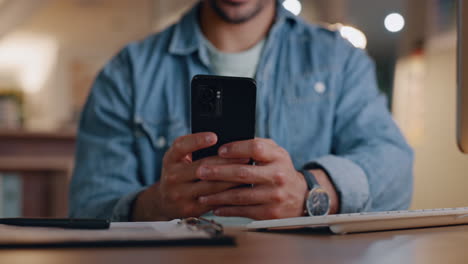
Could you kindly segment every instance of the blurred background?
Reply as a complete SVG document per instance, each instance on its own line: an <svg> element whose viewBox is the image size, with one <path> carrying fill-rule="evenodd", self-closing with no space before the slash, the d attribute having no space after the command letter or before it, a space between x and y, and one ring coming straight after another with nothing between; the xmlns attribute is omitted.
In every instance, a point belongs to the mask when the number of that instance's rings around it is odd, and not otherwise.
<svg viewBox="0 0 468 264"><path fill-rule="evenodd" d="M106 62L128 42L138 40L175 22L197 0L0 0L0 216L65 216L67 208L67 192L73 161L77 120L95 75ZM412 209L426 208L468 206L468 157L461 154L457 148L455 136L456 88L456 6L454 0L397 0L387 1L365 0L285 0L283 5L305 20L339 30L341 34L357 47L365 49L376 62L379 87L388 97L388 106L415 151L415 188Z"/></svg>

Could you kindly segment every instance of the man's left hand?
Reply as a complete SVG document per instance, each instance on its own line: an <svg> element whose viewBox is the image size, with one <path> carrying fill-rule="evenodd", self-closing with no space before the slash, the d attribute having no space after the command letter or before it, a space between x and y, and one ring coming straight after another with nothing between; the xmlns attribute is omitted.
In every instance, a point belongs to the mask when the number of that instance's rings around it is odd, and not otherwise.
<svg viewBox="0 0 468 264"><path fill-rule="evenodd" d="M256 138L251 140L241 141L226 144L219 149L219 156L226 158L252 158L257 166L247 165L209 165L200 167L196 174L201 180L212 181L232 182L246 184L253 184L253 187L245 187L232 189L219 193L199 198L199 202L206 205L220 206L213 213L219 216L241 216L259 220L266 219L272 219L302 216L304 211L304 201L308 190L306 182L302 174L295 169L288 152L269 139Z"/></svg>

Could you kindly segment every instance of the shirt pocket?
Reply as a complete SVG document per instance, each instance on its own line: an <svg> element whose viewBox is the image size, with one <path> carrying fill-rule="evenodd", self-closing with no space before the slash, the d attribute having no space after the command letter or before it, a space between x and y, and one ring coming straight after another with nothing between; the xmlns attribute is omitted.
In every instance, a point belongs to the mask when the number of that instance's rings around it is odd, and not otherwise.
<svg viewBox="0 0 468 264"><path fill-rule="evenodd" d="M182 120L168 120L157 122L151 122L140 119L137 119L136 124L137 129L139 136L143 136L147 138L155 151L161 151L165 152L173 143L176 138L184 135L188 134L188 128L184 124Z"/></svg>
<svg viewBox="0 0 468 264"><path fill-rule="evenodd" d="M286 85L286 98L288 103L292 105L320 101L320 100L329 99L332 94L332 90L330 89L333 85L331 75L331 71L327 70L320 70L309 73L294 79L296 81L292 81L292 86Z"/></svg>
<svg viewBox="0 0 468 264"><path fill-rule="evenodd" d="M290 89L286 90L286 95L282 105L282 111L279 113L280 117L277 122L282 124L281 128L283 132L282 135L287 139L284 139L296 164L302 166L305 158L315 153L322 153L329 149L330 130L333 124L334 104L333 99L334 93L332 75L330 71L326 70L322 70L307 74L297 78L295 82L291 82Z"/></svg>

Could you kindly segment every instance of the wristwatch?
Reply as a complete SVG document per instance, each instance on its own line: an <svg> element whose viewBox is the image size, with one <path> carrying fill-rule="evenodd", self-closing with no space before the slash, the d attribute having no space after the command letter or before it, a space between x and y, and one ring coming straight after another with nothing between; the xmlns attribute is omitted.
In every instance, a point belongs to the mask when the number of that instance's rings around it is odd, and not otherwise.
<svg viewBox="0 0 468 264"><path fill-rule="evenodd" d="M306 170L300 170L304 177L307 183L309 191L305 203L305 213L311 216L319 216L328 215L330 208L330 198L328 194L318 183L314 175L310 171Z"/></svg>

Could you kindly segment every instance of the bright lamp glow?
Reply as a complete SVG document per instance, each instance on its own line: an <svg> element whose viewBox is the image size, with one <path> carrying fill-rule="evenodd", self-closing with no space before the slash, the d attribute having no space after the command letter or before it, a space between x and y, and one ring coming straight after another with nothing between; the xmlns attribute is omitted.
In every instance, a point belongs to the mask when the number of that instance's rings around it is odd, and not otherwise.
<svg viewBox="0 0 468 264"><path fill-rule="evenodd" d="M388 15L387 15L384 21L385 28L389 31L392 32L397 32L401 31L404 27L405 25L405 21L403 17L403 16L398 13L392 13Z"/></svg>
<svg viewBox="0 0 468 264"><path fill-rule="evenodd" d="M302 5L301 5L300 1L296 0L285 0L283 3L284 8L286 9L295 15L299 15L302 9Z"/></svg>
<svg viewBox="0 0 468 264"><path fill-rule="evenodd" d="M367 45L367 39L364 33L361 31L353 27L349 26L339 26L339 31L342 37L346 39L354 46L358 48L365 49Z"/></svg>
<svg viewBox="0 0 468 264"><path fill-rule="evenodd" d="M56 41L46 36L38 35L27 33L16 33L2 39L0 43L0 71L9 72L13 73L26 93L36 93L44 86L51 73L53 67L58 53L58 46Z"/></svg>

